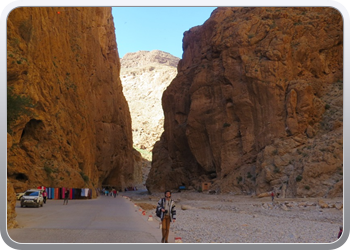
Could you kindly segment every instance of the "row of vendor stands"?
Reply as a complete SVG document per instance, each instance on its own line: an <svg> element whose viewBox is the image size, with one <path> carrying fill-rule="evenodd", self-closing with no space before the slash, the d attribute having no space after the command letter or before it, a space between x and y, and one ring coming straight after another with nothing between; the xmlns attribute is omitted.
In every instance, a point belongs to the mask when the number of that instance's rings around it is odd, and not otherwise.
<svg viewBox="0 0 350 250"><path fill-rule="evenodd" d="M91 199L92 197L92 191L94 190L87 188L68 188L69 190L69 199ZM65 197L65 192L67 188L61 187L63 188L57 188L40 186L39 185L38 189L46 190L47 195L47 199L55 199L53 200L60 199L64 199Z"/></svg>

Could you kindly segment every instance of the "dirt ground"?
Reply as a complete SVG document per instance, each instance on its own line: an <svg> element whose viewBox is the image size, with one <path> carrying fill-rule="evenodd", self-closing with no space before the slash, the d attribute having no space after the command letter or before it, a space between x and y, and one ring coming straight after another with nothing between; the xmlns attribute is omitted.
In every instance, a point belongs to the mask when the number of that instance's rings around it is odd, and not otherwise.
<svg viewBox="0 0 350 250"><path fill-rule="evenodd" d="M226 205L230 203L244 207L248 207L260 205L264 203L272 203L271 197L265 197L259 198L255 196L241 195L219 194L210 194L206 192L189 191L185 190L186 191L176 192L172 193L172 199L179 205L199 205L202 207L195 207L204 209L208 206L212 206L214 202L216 206L217 205ZM146 210L150 210L155 209L160 198L164 197L164 193L154 193L151 195L148 194L147 190L140 190L138 191L123 192L122 195L129 197L139 206ZM302 198L277 198L277 196L274 200L274 204L288 203L292 203L297 204L302 206L305 203L309 203L305 206L313 206L317 207L320 200L323 201L329 205L329 208L333 208L336 203L343 204L343 197L329 198L320 198L316 197Z"/></svg>

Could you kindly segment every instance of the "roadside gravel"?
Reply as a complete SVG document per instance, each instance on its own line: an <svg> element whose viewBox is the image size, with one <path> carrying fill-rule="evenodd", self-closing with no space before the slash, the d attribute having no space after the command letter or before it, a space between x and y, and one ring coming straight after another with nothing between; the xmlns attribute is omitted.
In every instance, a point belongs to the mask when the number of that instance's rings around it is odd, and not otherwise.
<svg viewBox="0 0 350 250"><path fill-rule="evenodd" d="M177 237L181 237L184 243L331 243L337 240L338 231L343 222L343 210L338 206L342 204L342 198L331 199L317 198L300 198L276 199L273 203L269 197L259 198L247 196L229 195L213 195L191 191L187 192L173 193L172 198L176 201L177 207L177 221L171 225L171 229ZM158 200L163 197L162 193L149 195L145 192L130 192L124 194L130 197L134 202L147 202L156 206ZM321 208L318 200L322 200L328 204L330 208ZM338 208L334 205L337 204Z"/></svg>

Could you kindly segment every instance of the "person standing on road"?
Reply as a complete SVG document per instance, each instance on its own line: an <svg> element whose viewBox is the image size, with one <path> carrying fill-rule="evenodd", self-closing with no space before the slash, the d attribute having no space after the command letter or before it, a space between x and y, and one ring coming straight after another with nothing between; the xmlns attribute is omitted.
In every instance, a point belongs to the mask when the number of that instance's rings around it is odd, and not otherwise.
<svg viewBox="0 0 350 250"><path fill-rule="evenodd" d="M114 188L113 191L114 198L116 198L117 192L116 188L115 190Z"/></svg>
<svg viewBox="0 0 350 250"><path fill-rule="evenodd" d="M274 190L271 191L271 195L272 203L274 200L274 195L275 197L274 192Z"/></svg>
<svg viewBox="0 0 350 250"><path fill-rule="evenodd" d="M169 191L165 191L165 198L163 198L158 201L157 210L160 210L161 212L162 230L162 237L161 242L164 243L168 243L168 239L170 227L170 223L176 221L176 214L175 203L171 198L171 192Z"/></svg>
<svg viewBox="0 0 350 250"><path fill-rule="evenodd" d="M47 194L45 189L42 194L43 198L44 205L45 203L46 205Z"/></svg>
<svg viewBox="0 0 350 250"><path fill-rule="evenodd" d="M64 204L68 205L69 194L70 192L68 187L65 192L65 196L63 205L66 205Z"/></svg>

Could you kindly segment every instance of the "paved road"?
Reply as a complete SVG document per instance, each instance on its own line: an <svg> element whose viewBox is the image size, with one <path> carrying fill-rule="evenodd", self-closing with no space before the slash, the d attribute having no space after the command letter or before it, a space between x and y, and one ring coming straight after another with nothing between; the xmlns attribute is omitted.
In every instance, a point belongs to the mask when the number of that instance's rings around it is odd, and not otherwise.
<svg viewBox="0 0 350 250"><path fill-rule="evenodd" d="M139 211L139 207L135 207L133 202L120 196L115 197L117 198L101 196L96 199L88 200L69 200L68 205L63 205L63 200L48 200L44 206L39 208L21 208L18 201L16 206L17 218L20 228L12 229L8 230L9 237L16 242L23 243L160 243L161 237L161 229L159 229L159 222L155 220L148 221L149 214L144 215ZM169 239L169 243L174 243L174 234L170 232Z"/></svg>

